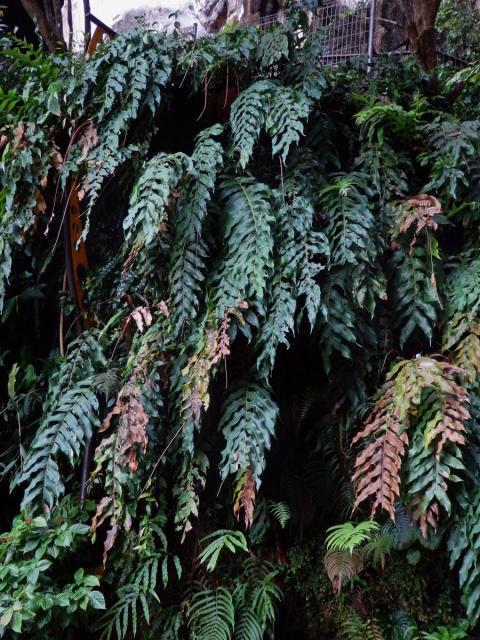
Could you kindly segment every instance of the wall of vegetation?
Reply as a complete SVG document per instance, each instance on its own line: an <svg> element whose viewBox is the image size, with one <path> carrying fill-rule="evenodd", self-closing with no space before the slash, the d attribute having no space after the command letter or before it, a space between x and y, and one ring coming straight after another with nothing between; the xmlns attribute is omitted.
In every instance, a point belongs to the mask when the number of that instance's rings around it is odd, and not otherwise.
<svg viewBox="0 0 480 640"><path fill-rule="evenodd" d="M3 31L0 37L0 262L2 391L0 453L2 503L0 547L0 636L7 638L253 640L286 638L364 640L448 640L479 637L480 597L480 178L479 65L422 72L412 59L378 59L370 75L362 61L331 69L320 67L321 31L308 38L303 14L294 12L287 23L265 31L231 28L208 40L134 30L105 44L93 55L47 54ZM85 280L88 314L84 331L66 285L62 225L74 180L78 186L91 271ZM84 460L88 467L87 500L79 501Z"/></svg>

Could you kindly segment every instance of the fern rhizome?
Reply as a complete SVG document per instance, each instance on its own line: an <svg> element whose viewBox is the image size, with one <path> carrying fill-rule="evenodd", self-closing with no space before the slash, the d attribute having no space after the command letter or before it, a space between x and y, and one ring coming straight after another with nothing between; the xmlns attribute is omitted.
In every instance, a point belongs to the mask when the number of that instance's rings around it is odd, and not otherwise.
<svg viewBox="0 0 480 640"><path fill-rule="evenodd" d="M0 292L2 343L1 471L5 496L4 529L0 542L0 637L61 639L77 632L101 639L261 640L265 638L460 638L480 620L480 257L480 131L478 91L468 78L480 76L475 65L458 77L448 65L426 77L408 59L325 68L321 63L322 30L309 35L304 14L294 11L285 22L266 29L232 27L209 39L135 29L102 44L93 55L49 54L0 32L0 187ZM76 308L67 290L62 227L72 191L78 192L90 271L81 275L86 310ZM451 625L452 635L425 635L441 625Z"/></svg>

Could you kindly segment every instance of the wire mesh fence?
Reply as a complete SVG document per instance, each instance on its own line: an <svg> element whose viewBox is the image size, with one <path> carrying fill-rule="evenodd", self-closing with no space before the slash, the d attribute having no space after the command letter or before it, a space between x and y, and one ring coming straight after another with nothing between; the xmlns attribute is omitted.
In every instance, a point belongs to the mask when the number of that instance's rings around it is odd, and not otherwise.
<svg viewBox="0 0 480 640"><path fill-rule="evenodd" d="M341 62L358 57L367 57L369 50L369 33L372 26L374 35L377 24L378 16L372 16L372 2L367 0L327 0L316 11L311 19L310 26L311 31L321 30L323 34L322 62L327 65L335 65ZM437 31L437 50L440 61L445 62L450 62L459 66L465 65L462 47L456 47L454 53L447 53L446 38L446 34ZM264 32L276 24L283 22L286 17L281 13L275 13L250 22L244 26L256 26ZM402 46L395 49L395 51L386 50L375 52L379 54L411 55L410 47L404 42Z"/></svg>
<svg viewBox="0 0 480 640"><path fill-rule="evenodd" d="M400 46L375 52L373 48L369 52L369 37L370 31L375 41L375 29L382 20L372 14L372 0L327 0L311 16L309 27L310 32L321 30L323 45L321 55L322 64L333 66L344 61L361 57L367 58L371 54L404 56L411 54L406 36ZM462 47L456 48L453 54L451 44L447 42L446 34L437 31L437 49L439 60L461 66L465 65ZM286 21L286 14L279 12L248 21L243 22L241 26L246 27L254 26L262 31L267 31L275 25ZM196 38L196 25L184 30L184 35L190 35Z"/></svg>
<svg viewBox="0 0 480 640"><path fill-rule="evenodd" d="M348 6L343 6L336 2L331 2L322 6L312 20L311 27L313 31L321 29L324 37L323 62L327 64L334 64L353 57L366 55L368 51L368 40L370 20L370 3L360 2Z"/></svg>

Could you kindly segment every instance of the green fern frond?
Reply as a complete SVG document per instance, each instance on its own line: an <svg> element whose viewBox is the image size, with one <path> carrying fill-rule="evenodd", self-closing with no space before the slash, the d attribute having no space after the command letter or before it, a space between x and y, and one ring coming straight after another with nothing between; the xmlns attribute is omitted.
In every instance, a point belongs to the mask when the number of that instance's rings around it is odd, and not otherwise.
<svg viewBox="0 0 480 640"><path fill-rule="evenodd" d="M242 381L231 392L225 401L219 426L225 438L225 443L220 468L223 479L230 474L235 474L240 470L245 470L250 466L257 486L259 486L262 473L265 467L265 455L271 444L271 439L274 434L278 412L278 408L271 396L270 392L266 387L254 382Z"/></svg>
<svg viewBox="0 0 480 640"><path fill-rule="evenodd" d="M259 42L256 55L262 69L277 63L283 58L288 58L289 51L288 28L281 24L276 24L263 34Z"/></svg>
<svg viewBox="0 0 480 640"><path fill-rule="evenodd" d="M329 215L329 222L327 233L331 246L331 258L334 265L354 265L360 262L373 262L377 252L373 231L375 222L370 201L373 193L365 185L366 176L355 174L348 174L321 188L320 193L321 203ZM363 193L359 188L362 183Z"/></svg>
<svg viewBox="0 0 480 640"><path fill-rule="evenodd" d="M61 478L58 462L59 455L64 456L71 465L75 464L86 441L91 438L93 429L99 425L98 410L98 400L96 396L93 373L96 367L105 363L105 359L98 343L93 335L88 334L74 343L58 372L52 377L44 408L44 416L33 440L23 465L15 480L15 485L27 483L21 508L42 509L49 514L64 491L64 484Z"/></svg>
<svg viewBox="0 0 480 640"><path fill-rule="evenodd" d="M374 533L378 532L379 526L374 520L368 520L356 524L348 522L330 527L327 531L326 546L328 550L336 550L353 552L353 550L367 542L371 541Z"/></svg>
<svg viewBox="0 0 480 640"><path fill-rule="evenodd" d="M161 224L165 222L167 217L166 210L172 190L178 183L184 174L193 172L192 160L182 153L168 155L161 153L147 162L145 168L132 192L128 214L124 219L123 226L128 241L141 230L146 244L150 243L159 232Z"/></svg>
<svg viewBox="0 0 480 640"><path fill-rule="evenodd" d="M230 123L234 145L240 154L240 164L242 168L246 167L252 155L254 146L265 123L266 116L268 111L268 103L269 97L275 87L274 83L268 80L261 80L252 84L237 97L231 106Z"/></svg>
<svg viewBox="0 0 480 640"><path fill-rule="evenodd" d="M392 266L394 270L392 304L395 311L394 322L400 330L400 344L402 348L415 330L420 330L429 342L432 338L434 325L437 320L440 307L440 303L434 280L435 273L432 269L432 263L436 262L425 247L415 245L410 252L400 249L395 252L392 261Z"/></svg>
<svg viewBox="0 0 480 640"><path fill-rule="evenodd" d="M206 482L206 474L209 464L207 456L202 451L197 451L193 459L184 456L178 478L173 490L174 497L178 500L175 516L175 520L176 530L182 532L182 541L186 534L192 528L191 519L198 516L199 498L198 491L204 487Z"/></svg>
<svg viewBox="0 0 480 640"><path fill-rule="evenodd" d="M235 612L231 593L224 587L219 587L216 589L205 589L195 594L192 599L188 617L189 619L189 625L195 633L199 640L229 640L232 638L235 621Z"/></svg>
<svg viewBox="0 0 480 640"><path fill-rule="evenodd" d="M297 306L297 302L303 303L296 324L300 322L304 310L313 327L321 304L321 290L316 278L324 268L329 256L329 247L325 235L313 229L313 207L306 198L295 196L290 204L284 203L279 209L277 222L274 231L274 251L275 271L269 297L269 307L258 341L261 350L257 366L260 372L267 377L273 368L278 348L283 344L288 348L290 344L290 336L294 333Z"/></svg>
<svg viewBox="0 0 480 640"><path fill-rule="evenodd" d="M279 155L285 164L291 145L299 143L304 131L303 123L308 117L310 111L311 103L309 99L299 91L288 88L279 87L275 91L272 97L269 112L265 123L267 132L272 137L272 155Z"/></svg>
<svg viewBox="0 0 480 640"><path fill-rule="evenodd" d="M198 557L200 563L207 563L207 571L214 571L218 562L220 554L224 549L228 549L233 554L237 550L248 551L247 543L244 535L241 531L218 530L202 538L201 543L211 540L207 546L203 548Z"/></svg>
<svg viewBox="0 0 480 640"><path fill-rule="evenodd" d="M281 528L285 528L286 524L290 520L292 516L290 508L287 503L283 502L276 502L270 501L269 505L269 510L279 523Z"/></svg>
<svg viewBox="0 0 480 640"><path fill-rule="evenodd" d="M194 321L199 310L201 293L206 273L206 259L208 255L208 248L202 234L202 228L207 212L207 207L215 188L216 180L223 156L222 144L215 139L224 129L218 124L204 131L198 136L192 159L195 176L189 178L180 198L174 223L174 238L170 256L169 278L171 291L170 302L172 309L172 325L177 335L186 323Z"/></svg>
<svg viewBox="0 0 480 640"><path fill-rule="evenodd" d="M237 307L240 301L254 299L263 301L273 266L273 240L271 230L273 219L270 202L271 192L267 186L250 178L226 178L220 186L221 196L225 203L223 230L223 243L225 247L225 256L215 274L217 317L222 318L227 307Z"/></svg>

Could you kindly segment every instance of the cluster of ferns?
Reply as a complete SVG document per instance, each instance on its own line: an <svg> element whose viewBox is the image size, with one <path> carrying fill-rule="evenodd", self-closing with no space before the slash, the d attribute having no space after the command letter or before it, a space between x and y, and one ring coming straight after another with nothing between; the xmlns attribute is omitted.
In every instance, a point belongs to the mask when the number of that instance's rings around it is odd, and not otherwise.
<svg viewBox="0 0 480 640"><path fill-rule="evenodd" d="M65 637L65 628L87 628L101 638L249 640L283 636L277 620L289 591L283 571L290 545L311 536L324 546L327 526L345 522L341 546L327 550L324 569L332 584L332 600L359 576L380 572L391 554L447 554L461 598L458 612L473 630L480 616L480 125L478 105L479 66L459 71L445 67L426 77L410 60L390 62L379 59L372 72L361 62L328 69L321 65L322 32L309 35L302 14L293 13L286 23L266 30L233 28L203 40L136 29L103 44L94 55L47 54L0 31L0 74L8 80L0 92L0 288L4 365L0 471L11 487L9 531L0 538L0 635L36 639ZM88 318L80 319L65 286L61 225L74 184L81 199L83 236L91 262L85 286ZM366 611L353 591L338 638L415 638L414 615L403 636L391 634L393 612ZM288 452L301 444L303 476L288 471ZM372 517L378 523L357 543L350 533ZM88 467L85 504L78 502L84 459ZM311 515L305 515L304 484L311 492ZM211 99L220 105L212 118Z"/></svg>

